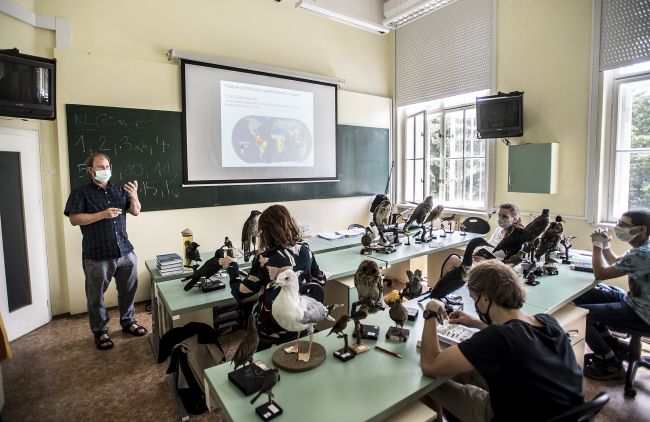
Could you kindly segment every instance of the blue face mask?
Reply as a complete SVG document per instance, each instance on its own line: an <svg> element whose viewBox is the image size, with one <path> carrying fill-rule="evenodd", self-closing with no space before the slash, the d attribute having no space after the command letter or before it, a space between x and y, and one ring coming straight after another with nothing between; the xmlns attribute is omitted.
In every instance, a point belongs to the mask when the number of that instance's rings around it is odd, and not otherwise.
<svg viewBox="0 0 650 422"><path fill-rule="evenodd" d="M479 295L479 296L474 303L475 307L475 310L478 316L481 321L488 325L491 325L492 321L490 316L489 315L489 310L491 306L491 300L490 303L487 309L485 314L479 311L477 304L481 297L481 295Z"/></svg>

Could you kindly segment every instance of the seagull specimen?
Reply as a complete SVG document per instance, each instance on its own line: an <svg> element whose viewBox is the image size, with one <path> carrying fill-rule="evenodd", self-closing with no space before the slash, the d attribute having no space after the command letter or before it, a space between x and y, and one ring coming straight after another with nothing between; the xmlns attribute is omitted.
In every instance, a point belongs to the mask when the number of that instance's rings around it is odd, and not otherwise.
<svg viewBox="0 0 650 422"><path fill-rule="evenodd" d="M248 362L251 368L253 364L253 356L257 349L259 342L259 338L254 315L252 313L248 319L246 333L234 354L232 361L235 371L239 367L244 365Z"/></svg>
<svg viewBox="0 0 650 422"><path fill-rule="evenodd" d="M392 205L389 200L384 200L376 207L373 216L373 221L382 231L385 225L389 224L390 220Z"/></svg>
<svg viewBox="0 0 650 422"><path fill-rule="evenodd" d="M284 349L286 353L298 353L297 359L305 362L309 361L311 348L313 340L314 325L326 319L335 321L329 314L337 305L326 306L309 296L299 295L299 281L297 276L291 268L284 271L277 276L276 280L272 282L272 287L279 286L280 291L273 304L272 309L272 315L279 326L288 331L293 332L297 332L299 338L302 331L309 329L310 338L309 347L307 353L299 353L298 352L298 341L297 339L295 345Z"/></svg>
<svg viewBox="0 0 650 422"><path fill-rule="evenodd" d="M252 404L263 394L268 394L268 404L271 404L272 400L274 396L272 392L273 387L276 385L280 378L279 369L273 368L265 371L264 376L264 380L261 388L257 395L249 402Z"/></svg>
<svg viewBox="0 0 650 422"><path fill-rule="evenodd" d="M416 222L419 226L423 223L431 211L433 207L433 199L431 196L427 196L423 202L417 205L415 209L404 225L403 231L406 232L413 222Z"/></svg>
<svg viewBox="0 0 650 422"><path fill-rule="evenodd" d="M251 213L245 222L242 229L242 250L244 254L244 259L247 263L250 257L254 253L255 249L256 238L258 231L258 222L261 212L257 210L252 210ZM250 249L252 244L252 250Z"/></svg>
<svg viewBox="0 0 650 422"><path fill-rule="evenodd" d="M492 246L483 238L480 237L470 240L466 247L463 257L461 265L450 270L440 278L438 282L432 290L429 296L430 298L441 299L464 285L466 272L472 264L473 260L473 255L476 249L480 246Z"/></svg>
<svg viewBox="0 0 650 422"><path fill-rule="evenodd" d="M549 255L552 252L556 251L560 243L564 229L563 225L564 221L561 216L557 215L555 221L550 223L548 227L541 237L539 245L535 252L535 259L538 260L543 256L545 257L545 263L553 262Z"/></svg>
<svg viewBox="0 0 650 422"><path fill-rule="evenodd" d="M187 261L191 264L191 262L198 262L202 261L199 250L198 251L199 244L195 242L187 242L185 250L185 256Z"/></svg>

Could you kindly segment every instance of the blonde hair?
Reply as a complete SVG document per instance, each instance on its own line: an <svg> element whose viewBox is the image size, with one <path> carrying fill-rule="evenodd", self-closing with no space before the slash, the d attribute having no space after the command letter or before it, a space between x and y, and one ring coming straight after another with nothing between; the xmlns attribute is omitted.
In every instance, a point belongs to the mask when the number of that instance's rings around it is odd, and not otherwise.
<svg viewBox="0 0 650 422"><path fill-rule="evenodd" d="M523 226L518 206L512 203L504 203L499 205L499 209L505 209L509 211L513 218L513 223L511 226L504 230L504 235L506 236L510 234L515 228L523 228Z"/></svg>
<svg viewBox="0 0 650 422"><path fill-rule="evenodd" d="M526 299L526 291L518 274L509 266L497 260L488 260L479 263L471 268L468 279L468 288L472 291L477 294L486 296L495 303L500 306L511 309L521 309Z"/></svg>
<svg viewBox="0 0 650 422"><path fill-rule="evenodd" d="M278 204L268 207L260 216L258 223L258 227L260 231L260 246L264 249L275 247L289 248L302 239L300 229L296 221L291 215L286 207Z"/></svg>

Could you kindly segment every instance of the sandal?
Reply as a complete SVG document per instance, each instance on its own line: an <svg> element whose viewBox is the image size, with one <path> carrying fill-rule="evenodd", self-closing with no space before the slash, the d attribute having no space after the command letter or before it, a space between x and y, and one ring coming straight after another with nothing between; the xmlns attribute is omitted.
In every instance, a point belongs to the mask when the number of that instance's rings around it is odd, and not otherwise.
<svg viewBox="0 0 650 422"><path fill-rule="evenodd" d="M130 334L134 336L143 336L147 334L148 330L134 321L127 326L122 328L122 332Z"/></svg>
<svg viewBox="0 0 650 422"><path fill-rule="evenodd" d="M95 339L96 347L100 350L106 350L111 349L114 345L107 333L101 332L103 333L99 333L95 334ZM101 338L104 337L105 335L105 338Z"/></svg>

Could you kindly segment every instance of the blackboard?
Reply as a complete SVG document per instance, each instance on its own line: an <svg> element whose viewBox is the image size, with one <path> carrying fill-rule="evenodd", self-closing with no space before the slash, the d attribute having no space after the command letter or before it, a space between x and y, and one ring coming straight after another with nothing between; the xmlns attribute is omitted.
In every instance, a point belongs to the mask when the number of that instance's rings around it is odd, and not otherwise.
<svg viewBox="0 0 650 422"><path fill-rule="evenodd" d="M235 186L182 187L182 157L181 112L176 112L68 104L66 110L71 189L89 182L89 177L85 169L84 161L92 152L102 152L110 156L112 167L112 183L124 183L131 180L137 180L139 184L138 194L144 211L188 208L354 196L373 195L384 191L388 175L389 149L388 129L338 125L337 133L338 182L271 184Z"/></svg>

